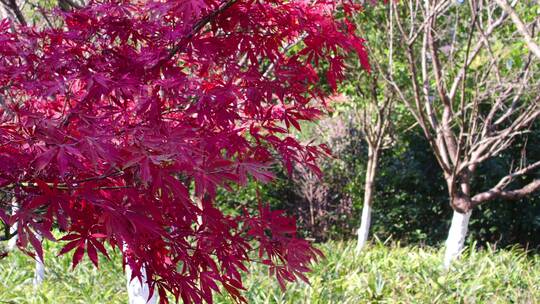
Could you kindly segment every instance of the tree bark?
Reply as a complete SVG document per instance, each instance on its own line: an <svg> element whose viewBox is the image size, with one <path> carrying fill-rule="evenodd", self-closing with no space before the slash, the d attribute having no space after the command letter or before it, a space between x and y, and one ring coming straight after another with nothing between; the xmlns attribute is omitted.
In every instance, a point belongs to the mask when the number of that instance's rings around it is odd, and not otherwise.
<svg viewBox="0 0 540 304"><path fill-rule="evenodd" d="M33 283L33 286L37 288L38 287L43 283L45 275L45 267L43 262L40 258L36 256L35 267Z"/></svg>
<svg viewBox="0 0 540 304"><path fill-rule="evenodd" d="M447 270L450 266L452 261L456 259L461 253L463 249L466 237L468 230L468 225L469 221L472 211L468 211L467 213L461 213L457 211L453 212L452 222L449 230L448 237L446 241L446 245L444 259L444 266Z"/></svg>
<svg viewBox="0 0 540 304"><path fill-rule="evenodd" d="M379 149L370 145L369 147L367 168L365 180L364 191L364 198L362 214L361 220L361 224L357 232L358 236L358 240L356 250L358 253L362 250L366 243L369 236L369 232L370 228L373 198L375 187L375 178L377 171Z"/></svg>

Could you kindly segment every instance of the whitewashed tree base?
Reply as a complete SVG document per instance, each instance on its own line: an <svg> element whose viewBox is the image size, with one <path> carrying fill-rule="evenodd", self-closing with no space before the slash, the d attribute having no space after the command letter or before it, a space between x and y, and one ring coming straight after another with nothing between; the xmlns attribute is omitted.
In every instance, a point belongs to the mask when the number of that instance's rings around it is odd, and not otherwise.
<svg viewBox="0 0 540 304"><path fill-rule="evenodd" d="M358 236L357 246L356 248L356 252L360 252L364 247L368 239L369 235L370 226L371 220L372 207L368 204L364 204L362 212L361 223L360 227L357 232Z"/></svg>
<svg viewBox="0 0 540 304"><path fill-rule="evenodd" d="M128 264L126 267L126 271L127 285L129 304L158 304L158 299L156 291L149 300L150 293L150 289L147 283L146 271L143 267L141 270L142 274L142 282L137 278L131 279L132 271Z"/></svg>
<svg viewBox="0 0 540 304"><path fill-rule="evenodd" d="M36 255L35 258L35 265L33 282L33 286L37 288L39 286L43 283L45 276L45 266L42 260ZM7 250L12 252L15 248L18 237L14 236L8 241Z"/></svg>
<svg viewBox="0 0 540 304"><path fill-rule="evenodd" d="M448 237L446 241L446 245L444 259L444 266L447 270L449 268L453 260L459 257L463 249L468 230L468 225L472 210L464 214L454 211L453 213L452 222L449 231Z"/></svg>
<svg viewBox="0 0 540 304"><path fill-rule="evenodd" d="M34 273L33 286L36 288L40 286L43 283L45 275L45 267L43 262L40 258L36 256L35 266Z"/></svg>
<svg viewBox="0 0 540 304"><path fill-rule="evenodd" d="M8 240L7 246L7 250L10 251L14 250L17 245L16 244L18 238L16 234L15 236ZM17 229L15 225L11 227L10 228L10 233L13 233Z"/></svg>
<svg viewBox="0 0 540 304"><path fill-rule="evenodd" d="M45 267L43 261L36 255L33 283L33 286L36 288L41 285L44 279L45 275ZM7 247L7 251L12 251L16 248L17 244L18 236L16 235L8 240ZM16 232L18 228L17 222L11 226L9 230L10 234ZM12 213L14 213L19 209L17 202L12 202ZM37 238L41 241L41 235L36 235Z"/></svg>
<svg viewBox="0 0 540 304"><path fill-rule="evenodd" d="M7 248L9 251L13 251L11 250L15 249L18 238L18 236L16 235L14 236L8 240ZM14 198L11 204L11 209L12 207L11 213L14 214L19 210L18 204L16 202ZM10 234L12 234L16 232L18 228L18 227L17 223L14 223L9 229Z"/></svg>

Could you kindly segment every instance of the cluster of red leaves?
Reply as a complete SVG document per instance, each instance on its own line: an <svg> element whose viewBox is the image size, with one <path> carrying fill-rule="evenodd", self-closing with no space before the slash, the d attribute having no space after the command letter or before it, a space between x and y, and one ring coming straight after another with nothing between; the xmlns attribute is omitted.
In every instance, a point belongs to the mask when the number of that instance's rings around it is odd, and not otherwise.
<svg viewBox="0 0 540 304"><path fill-rule="evenodd" d="M341 76L344 58L348 52L355 51L368 69L362 40L354 35L354 26L344 18L341 22L332 16L337 4L332 0L309 1L263 0L162 0L158 1L102 0L75 11L58 13L62 26L44 29L17 27L6 20L0 22L0 190L18 203L18 211L10 214L8 202L1 202L0 219L9 225L18 224L19 248L25 250L29 242L40 257L43 251L36 235L55 240L50 230L57 226L65 232L63 253L73 251L73 267L86 255L98 266L98 252L106 256L105 242L122 251L125 263L133 269L134 277L140 277L140 267L146 268L152 289L159 293L164 304L167 291L187 303L212 302L212 293L220 290L219 284L238 301L243 301L241 275L257 250L261 262L268 265L281 284L301 278L318 252L305 241L297 238L294 220L263 207L258 214L244 214L237 217L226 216L213 205L217 187L245 184L250 177L265 183L273 178L267 167L278 158L289 169L298 161L318 171L315 161L322 147L300 144L290 133L290 126L299 129L299 121L316 119L326 96L319 88L318 65L330 62L327 78L332 87Z"/></svg>

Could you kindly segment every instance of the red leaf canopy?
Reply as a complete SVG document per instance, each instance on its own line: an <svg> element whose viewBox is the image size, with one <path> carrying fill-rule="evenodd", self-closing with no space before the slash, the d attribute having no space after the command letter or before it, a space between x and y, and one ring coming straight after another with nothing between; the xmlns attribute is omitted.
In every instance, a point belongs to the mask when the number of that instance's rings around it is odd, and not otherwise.
<svg viewBox="0 0 540 304"><path fill-rule="evenodd" d="M290 170L293 163L299 162L316 169L315 161L322 149L316 146L302 145L290 133L290 127L299 128L299 121L317 119L325 97L317 71L320 65L329 61L328 78L332 87L342 74L343 59L348 52L355 51L368 68L362 40L354 35L354 27L346 19L336 20L332 14L338 9L336 1L235 0L229 1L210 0L114 1L104 0L75 11L57 13L61 27L42 29L17 27L6 20L0 21L0 186L2 203L0 218L9 225L18 224L19 247L25 249L29 242L41 256L41 249L36 234L53 240L51 231L56 225L66 232L64 253L72 250L74 266L86 255L98 266L98 252L107 256L104 241L123 252L124 260L139 278L142 265L147 270L152 288L163 295L167 292L186 302L212 302L212 294L221 286L237 300L243 301L241 272L247 271L246 264L256 257L269 266L281 284L301 278L318 252L305 241L297 238L294 220L261 206L258 214L244 214L237 217L226 216L214 206L216 188L245 183L250 177L265 183L273 178L267 167L278 159ZM12 198L20 208L12 214L8 211Z"/></svg>

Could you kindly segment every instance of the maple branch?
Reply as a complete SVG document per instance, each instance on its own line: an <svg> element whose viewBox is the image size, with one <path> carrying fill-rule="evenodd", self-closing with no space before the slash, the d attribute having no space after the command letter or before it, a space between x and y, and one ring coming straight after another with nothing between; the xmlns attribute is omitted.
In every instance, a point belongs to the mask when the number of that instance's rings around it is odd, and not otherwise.
<svg viewBox="0 0 540 304"><path fill-rule="evenodd" d="M523 36L525 42L533 54L540 59L540 47L531 36L525 25L519 17L515 11L505 0L495 0L496 3L509 15L516 27L518 32Z"/></svg>
<svg viewBox="0 0 540 304"><path fill-rule="evenodd" d="M109 177L115 177L124 174L124 172L120 170L116 171L113 171L109 173L105 173L101 175L77 180L71 182L70 184L66 183L46 183L49 187L64 190L77 188L79 183L80 184L85 182L96 181L105 179ZM38 187L38 183L26 182L22 182L16 183L9 184L3 187L8 189L16 186L27 187ZM71 185L71 187L68 186Z"/></svg>
<svg viewBox="0 0 540 304"><path fill-rule="evenodd" d="M164 63L172 59L176 54L182 50L183 41L192 38L196 34L206 25L217 17L221 13L231 7L238 0L229 0L224 4L217 9L212 12L195 23L191 31L181 39L179 43L178 43L169 51L168 55L153 66L152 69L156 68L160 66Z"/></svg>
<svg viewBox="0 0 540 304"><path fill-rule="evenodd" d="M60 190L74 190L82 188L77 184L73 184L70 186L67 184L63 184L45 183L48 187ZM126 186L128 185L124 186L101 186L92 188L92 190L114 190L121 189L134 188L131 186ZM36 183L28 182L21 182L23 183L19 183L16 185L23 187L29 187L36 188L40 186Z"/></svg>
<svg viewBox="0 0 540 304"><path fill-rule="evenodd" d="M301 42L307 37L307 33L302 33L299 37L290 43L286 45L283 49L282 53L285 54L296 45ZM267 77L274 69L277 62L272 62L266 69L263 73L263 77Z"/></svg>
<svg viewBox="0 0 540 304"><path fill-rule="evenodd" d="M3 109L4 111L4 115L6 115L10 116L14 115L13 111L10 109L5 100L4 96L0 93L0 109ZM9 86L3 86L5 87L0 87L0 92L5 91L3 90L9 89ZM1 119L1 115L0 117Z"/></svg>
<svg viewBox="0 0 540 304"><path fill-rule="evenodd" d="M119 171L112 171L112 172L107 174L105 173L101 175L87 178L74 181L73 183L80 183L99 180L105 179L109 177L115 177L123 174L125 173L121 170L117 170Z"/></svg>
<svg viewBox="0 0 540 304"><path fill-rule="evenodd" d="M6 105L2 95L0 95L0 107L6 110L6 111L9 110Z"/></svg>

